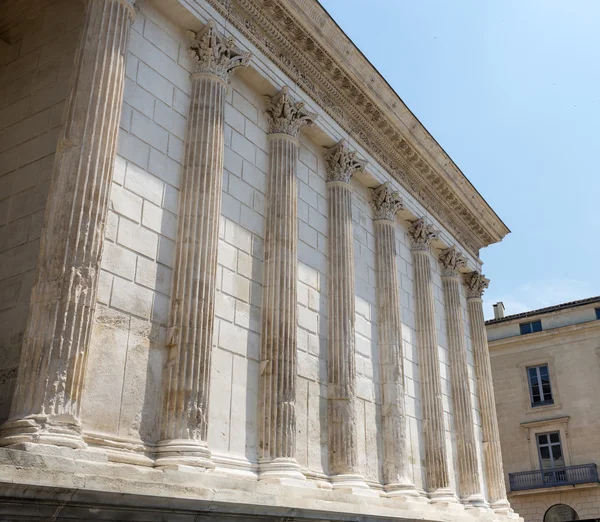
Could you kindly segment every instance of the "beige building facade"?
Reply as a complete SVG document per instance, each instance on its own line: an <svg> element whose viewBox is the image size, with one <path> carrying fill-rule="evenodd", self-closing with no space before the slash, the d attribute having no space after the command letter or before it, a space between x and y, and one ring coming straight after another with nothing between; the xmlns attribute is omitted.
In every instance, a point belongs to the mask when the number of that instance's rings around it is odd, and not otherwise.
<svg viewBox="0 0 600 522"><path fill-rule="evenodd" d="M506 498L481 296L489 282L481 273L480 250L506 236L507 228L431 136L315 0L15 0L8 3L0 18L0 520L61 520L414 520L447 521L517 519Z"/></svg>
<svg viewBox="0 0 600 522"><path fill-rule="evenodd" d="M495 305L497 318L486 322L489 343L504 466L509 500L526 522L566 522L572 520L600 519L600 486L596 467L600 464L600 327L600 296L524 313L502 317L501 304Z"/></svg>

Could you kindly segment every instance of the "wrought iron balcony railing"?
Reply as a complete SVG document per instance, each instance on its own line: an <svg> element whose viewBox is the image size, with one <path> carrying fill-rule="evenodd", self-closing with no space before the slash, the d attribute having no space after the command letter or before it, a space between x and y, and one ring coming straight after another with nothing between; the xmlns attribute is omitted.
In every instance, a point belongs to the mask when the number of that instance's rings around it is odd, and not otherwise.
<svg viewBox="0 0 600 522"><path fill-rule="evenodd" d="M599 482L596 464L581 465L549 469L513 473L509 473L509 482L511 491L515 491L540 488L544 488Z"/></svg>

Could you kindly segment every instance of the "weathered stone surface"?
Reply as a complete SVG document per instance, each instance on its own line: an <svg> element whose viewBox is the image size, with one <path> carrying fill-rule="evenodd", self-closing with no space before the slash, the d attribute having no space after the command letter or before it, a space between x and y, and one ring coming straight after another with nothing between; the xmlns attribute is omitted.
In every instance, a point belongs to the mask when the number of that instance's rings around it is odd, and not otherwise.
<svg viewBox="0 0 600 522"><path fill-rule="evenodd" d="M221 212L224 145L224 110L228 78L236 69L247 65L251 55L236 48L232 39L225 39L215 30L214 22L210 22L198 33L189 32L195 73L192 77L192 90L188 116L182 185L180 196L178 233L173 295L171 305L171 329L164 377L166 385L161 425L161 440L158 446L159 457L156 466L181 464L205 467L213 467L207 445L211 357L213 340L219 223Z"/></svg>
<svg viewBox="0 0 600 522"><path fill-rule="evenodd" d="M427 479L426 485L428 494L432 501L446 502L455 500L454 492L450 488L450 482L446 447L439 357L430 258L430 243L439 234L423 217L411 223L409 231L414 273L417 339L419 352L419 368L423 407L423 434L425 450L425 472Z"/></svg>
<svg viewBox="0 0 600 522"><path fill-rule="evenodd" d="M490 281L479 272L475 271L465 275L465 282L467 289L467 299L470 324L471 339L474 357L482 424L484 470L485 474L488 493L488 499L493 510L499 513L507 513L511 509L506 496L506 489L502 464L502 459L490 360L482 302L482 295Z"/></svg>
<svg viewBox="0 0 600 522"><path fill-rule="evenodd" d="M297 292L297 244L298 240L297 217L297 178L298 142L296 137L301 127L315 119L316 115L305 113L302 102L295 102L289 97L287 87L283 87L277 95L267 100L267 117L269 124L269 147L270 151L266 211L266 232L264 246L264 279L262 319L262 338L260 360L259 431L259 471L262 478L288 478L305 480L295 459L296 424L295 405L296 398Z"/></svg>
<svg viewBox="0 0 600 522"><path fill-rule="evenodd" d="M2 428L0 444L5 445L30 441L74 447L84 447L79 419L82 388L96 297L109 191L112 175L125 69L125 55L133 12L132 4L119 0L101 0L87 3L83 30L72 75L71 88L66 104L66 120L58 144L35 280L21 355L21 361L9 419Z"/></svg>
<svg viewBox="0 0 600 522"><path fill-rule="evenodd" d="M395 217L403 204L398 192L393 191L387 182L373 190L371 204L375 217L375 234L376 248L379 336L382 396L383 442L384 455L383 470L385 488L389 496L418 495L411 480L408 467L409 455L405 402L404 361L400 299L400 288L396 260Z"/></svg>
<svg viewBox="0 0 600 522"><path fill-rule="evenodd" d="M465 267L466 261L464 257L454 246L442 251L439 257L442 270L442 280L444 295L449 354L450 374L456 438L456 451L458 492L461 501L476 507L485 505L484 497L481 490L475 434L475 427L472 410L467 358L460 293L459 269Z"/></svg>
<svg viewBox="0 0 600 522"><path fill-rule="evenodd" d="M349 150L345 142L341 141L326 152L328 208L329 265L328 290L329 302L328 361L328 427L329 471L332 476L333 487L367 487L359 473L357 453L358 449L356 408L355 305L354 264L351 203L352 195L350 180L355 171L363 168L365 163L356 159L355 152Z"/></svg>

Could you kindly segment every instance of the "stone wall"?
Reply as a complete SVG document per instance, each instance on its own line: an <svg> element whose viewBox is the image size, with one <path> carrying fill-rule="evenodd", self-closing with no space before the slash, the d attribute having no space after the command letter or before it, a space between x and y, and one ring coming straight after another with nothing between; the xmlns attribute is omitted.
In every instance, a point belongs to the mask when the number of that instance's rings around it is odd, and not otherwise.
<svg viewBox="0 0 600 522"><path fill-rule="evenodd" d="M39 241L58 138L62 125L62 118L74 56L81 28L83 9L82 2L77 0L62 0L40 11L35 18L13 28L11 34L14 44L0 49L0 325L0 424L7 418L15 382L39 247Z"/></svg>

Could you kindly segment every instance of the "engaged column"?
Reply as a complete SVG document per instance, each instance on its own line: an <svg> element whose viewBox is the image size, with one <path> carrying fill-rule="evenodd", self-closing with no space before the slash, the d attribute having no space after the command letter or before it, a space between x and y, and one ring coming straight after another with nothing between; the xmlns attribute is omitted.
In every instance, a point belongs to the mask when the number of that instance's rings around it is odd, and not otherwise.
<svg viewBox="0 0 600 522"><path fill-rule="evenodd" d="M284 86L275 97L266 97L267 107L266 112L269 128L270 151L266 206L266 228L264 248L264 278L262 312L262 331L259 386L259 479L268 478L306 480L295 458L296 427L295 408L296 391L297 307L297 187L298 135L301 128L316 119L316 115L305 111L303 102L294 102L289 95L288 88Z"/></svg>

